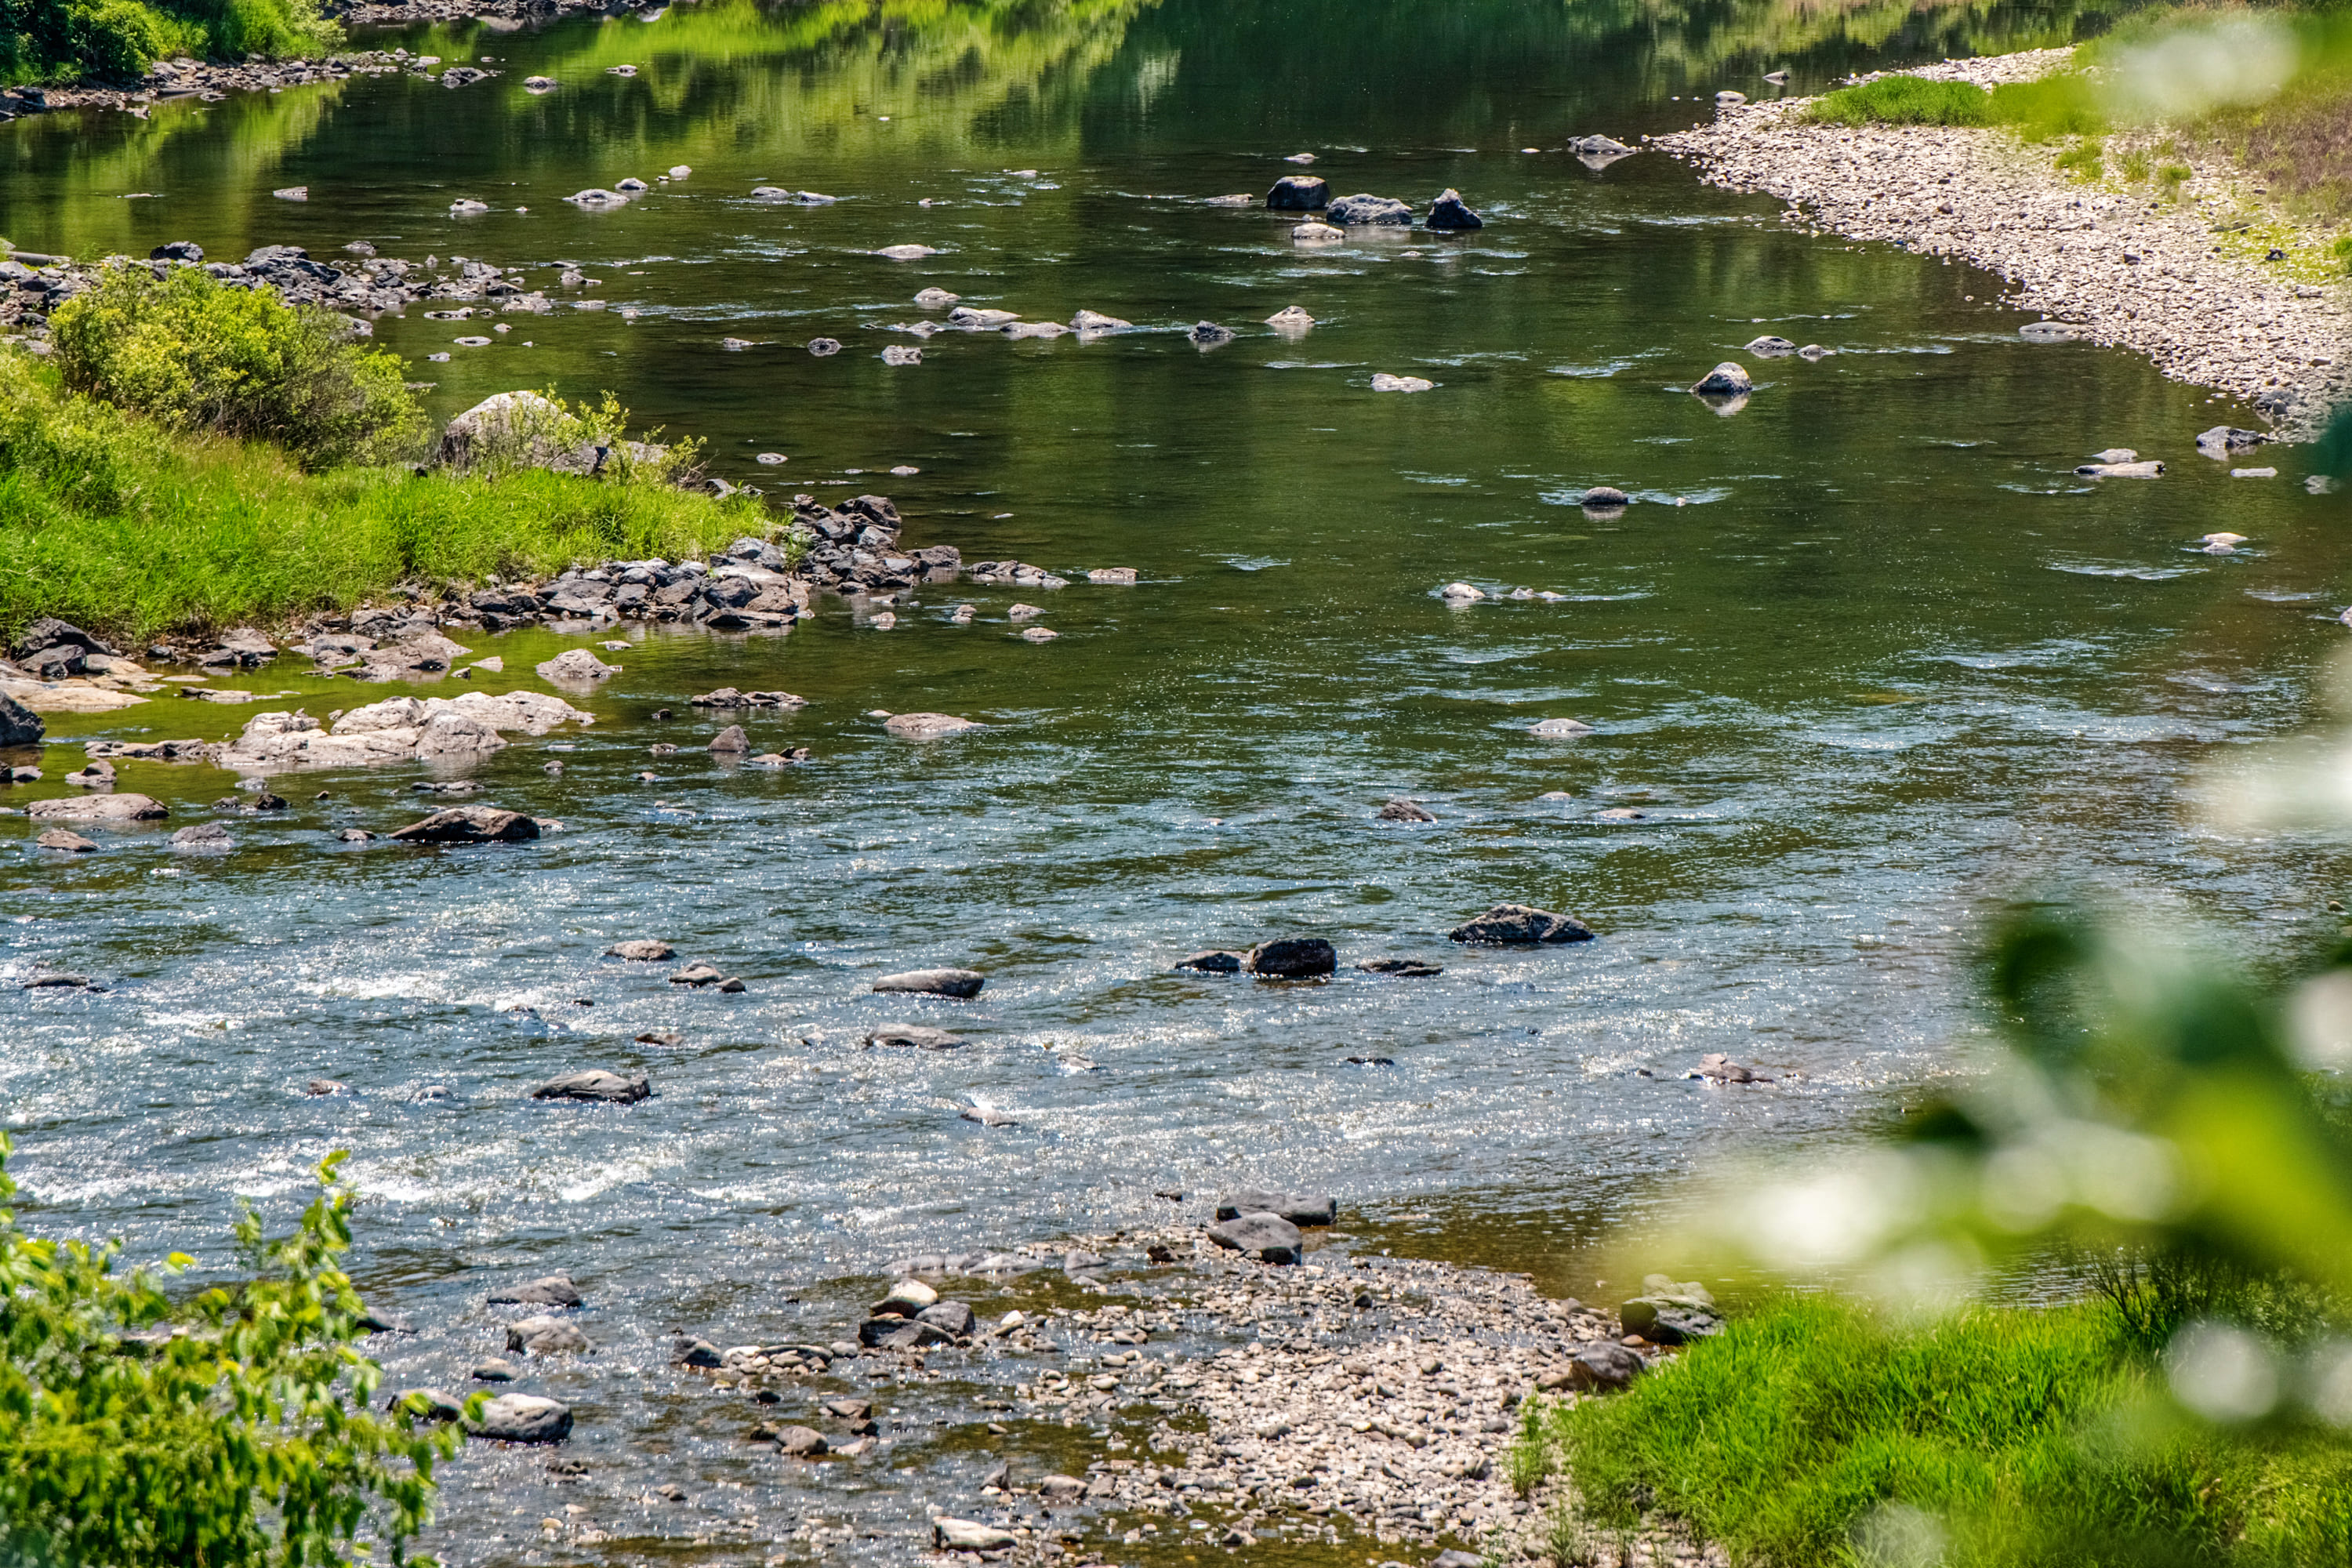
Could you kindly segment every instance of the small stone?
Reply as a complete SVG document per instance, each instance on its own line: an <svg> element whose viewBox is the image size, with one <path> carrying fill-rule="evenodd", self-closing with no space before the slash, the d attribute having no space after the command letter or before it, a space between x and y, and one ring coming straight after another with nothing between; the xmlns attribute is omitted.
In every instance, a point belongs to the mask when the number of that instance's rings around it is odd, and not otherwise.
<svg viewBox="0 0 2352 1568"><path fill-rule="evenodd" d="M752 750L746 732L740 725L730 725L722 730L709 744L708 750L715 755L746 755Z"/></svg>
<svg viewBox="0 0 2352 1568"><path fill-rule="evenodd" d="M1375 815L1377 820L1405 823L1431 823L1436 821L1436 816L1417 803L1401 797L1391 800L1379 808Z"/></svg>
<svg viewBox="0 0 2352 1568"><path fill-rule="evenodd" d="M483 1439L531 1443L558 1442L571 1435L573 1420L570 1407L556 1400L519 1394L501 1395L486 1403L479 1419L469 1427L470 1435Z"/></svg>
<svg viewBox="0 0 2352 1568"><path fill-rule="evenodd" d="M653 962L665 961L674 956L675 950L669 942L656 939L631 939L612 945L605 950L605 955L631 962Z"/></svg>
<svg viewBox="0 0 2352 1568"><path fill-rule="evenodd" d="M520 1304L577 1308L583 1305L583 1299L567 1274L554 1274L508 1287L494 1288L485 1298L486 1304Z"/></svg>
<svg viewBox="0 0 2352 1568"><path fill-rule="evenodd" d="M934 1544L941 1550L984 1552L1006 1550L1017 1544L1019 1539L1009 1531L978 1521L961 1520L942 1515L932 1520Z"/></svg>
<svg viewBox="0 0 2352 1568"><path fill-rule="evenodd" d="M1296 174L1280 177L1268 191L1265 204L1270 211L1308 211L1323 209L1328 204L1330 188L1328 181L1317 176Z"/></svg>
<svg viewBox="0 0 2352 1568"><path fill-rule="evenodd" d="M1221 1222L1234 1220L1249 1214L1272 1214L1297 1226L1330 1226L1336 1223L1337 1199L1329 1194L1298 1195L1265 1190L1240 1190L1218 1198L1214 1217Z"/></svg>
<svg viewBox="0 0 2352 1568"><path fill-rule="evenodd" d="M922 1026L904 1024L891 1024L879 1026L866 1036L864 1043L869 1047L940 1050L960 1048L967 1043L963 1038L948 1031Z"/></svg>
<svg viewBox="0 0 2352 1568"><path fill-rule="evenodd" d="M1303 1239L1297 1226L1273 1213L1244 1214L1209 1227L1207 1238L1218 1247L1242 1252L1265 1263L1298 1264L1303 1255Z"/></svg>
<svg viewBox="0 0 2352 1568"><path fill-rule="evenodd" d="M505 1383L515 1381L520 1375L519 1370L513 1363L499 1358L487 1358L474 1365L469 1374L472 1379L478 1382Z"/></svg>
<svg viewBox="0 0 2352 1568"><path fill-rule="evenodd" d="M1246 952L1228 950L1207 950L1191 954L1171 965L1174 969L1219 973L1239 973L1249 958Z"/></svg>
<svg viewBox="0 0 2352 1568"><path fill-rule="evenodd" d="M1595 486L1585 491L1580 499L1580 506L1590 510L1622 510L1630 504L1631 498L1625 491L1612 486Z"/></svg>
<svg viewBox="0 0 2352 1568"><path fill-rule="evenodd" d="M1445 231L1476 230L1484 227L1483 218L1465 205L1457 190L1448 188L1434 200L1424 220L1424 226L1430 230Z"/></svg>
<svg viewBox="0 0 2352 1568"><path fill-rule="evenodd" d="M73 853L83 853L94 851L100 847L92 840L68 829L47 829L39 834L35 840L37 847L46 849Z"/></svg>
<svg viewBox="0 0 2352 1568"><path fill-rule="evenodd" d="M779 1436L779 1450L789 1458L813 1458L827 1453L830 1447L826 1438L815 1429L803 1426L792 1426L784 1428Z"/></svg>
<svg viewBox="0 0 2352 1568"><path fill-rule="evenodd" d="M1734 362L1723 362L1690 387L1690 392L1702 396L1734 396L1752 392L1752 382L1746 368Z"/></svg>
<svg viewBox="0 0 2352 1568"><path fill-rule="evenodd" d="M530 1097L536 1100L560 1100L628 1104L647 1099L651 1093L648 1079L643 1075L627 1076L604 1069L591 1069L555 1077L532 1089Z"/></svg>
<svg viewBox="0 0 2352 1568"><path fill-rule="evenodd" d="M883 994L929 994L961 999L976 996L985 984L985 977L978 972L966 969L945 968L901 973L884 976L873 983L872 991Z"/></svg>

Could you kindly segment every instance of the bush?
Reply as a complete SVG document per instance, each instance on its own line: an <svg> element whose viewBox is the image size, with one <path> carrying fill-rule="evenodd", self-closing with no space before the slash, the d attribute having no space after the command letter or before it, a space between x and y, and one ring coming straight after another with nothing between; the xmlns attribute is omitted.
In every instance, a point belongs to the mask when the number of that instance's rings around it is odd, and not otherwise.
<svg viewBox="0 0 2352 1568"><path fill-rule="evenodd" d="M386 1540L393 1563L426 1520L435 1463L461 1442L454 1430L419 1431L408 1413L383 1418L368 1413L381 1371L355 1349L362 1305L335 1258L349 1247L349 1191L331 1182L339 1153L319 1167L322 1190L289 1237L268 1240L249 1206L236 1236L252 1279L175 1306L147 1271L119 1272L120 1247L33 1239L0 1209L0 1551L13 1562L89 1564L94 1568L302 1568L346 1562L346 1547L365 1530ZM4 1170L9 1142L0 1135L0 1201L16 1190ZM174 1274L192 1261L175 1254L165 1268Z"/></svg>
<svg viewBox="0 0 2352 1568"><path fill-rule="evenodd" d="M317 0L166 0L153 6L136 0L0 0L0 73L8 79L52 82L130 81L143 74L157 58L175 54L234 58L253 54L278 57L331 49L341 40L341 30L320 16Z"/></svg>
<svg viewBox="0 0 2352 1568"><path fill-rule="evenodd" d="M1882 77L1824 95L1811 109L1809 117L1818 122L1856 126L1874 123L1954 126L1981 126L1992 123L1992 97L1984 89L1968 82L1933 80L1906 74Z"/></svg>
<svg viewBox="0 0 2352 1568"><path fill-rule="evenodd" d="M227 288L195 268L152 268L131 263L109 268L96 288L62 304L51 316L58 360L68 388L174 428L271 441L294 453L308 467L391 461L419 448L427 426L422 411L405 389L401 362L388 352L368 350L349 341L347 323L329 310L289 307L272 289Z"/></svg>

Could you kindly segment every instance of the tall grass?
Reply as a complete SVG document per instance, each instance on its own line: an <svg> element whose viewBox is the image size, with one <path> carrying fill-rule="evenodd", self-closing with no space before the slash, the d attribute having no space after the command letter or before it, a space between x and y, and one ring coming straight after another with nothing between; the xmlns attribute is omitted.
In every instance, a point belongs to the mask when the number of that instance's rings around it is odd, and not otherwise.
<svg viewBox="0 0 2352 1568"><path fill-rule="evenodd" d="M341 609L404 582L464 582L550 573L570 564L615 558L695 557L766 528L771 519L757 500L713 498L655 485L631 485L533 471L488 479L388 468L341 468L307 475L278 448L212 436L175 435L63 391L53 369L15 351L0 350L0 637L47 614L128 639L256 623L285 623L320 610Z"/></svg>
<svg viewBox="0 0 2352 1568"><path fill-rule="evenodd" d="M1587 1521L1628 1528L1651 1508L1745 1562L1801 1568L1884 1560L1890 1539L1938 1543L1942 1568L2137 1568L2196 1563L2227 1568L2352 1562L2352 1438L2315 1426L2237 1433L2174 1420L2162 1396L2163 1375L2104 1301L2044 1309L1983 1309L1909 1329L1833 1301L1789 1298L1768 1304L1613 1398L1585 1401L1532 1424L1527 1443L1549 1464L1568 1466Z"/></svg>

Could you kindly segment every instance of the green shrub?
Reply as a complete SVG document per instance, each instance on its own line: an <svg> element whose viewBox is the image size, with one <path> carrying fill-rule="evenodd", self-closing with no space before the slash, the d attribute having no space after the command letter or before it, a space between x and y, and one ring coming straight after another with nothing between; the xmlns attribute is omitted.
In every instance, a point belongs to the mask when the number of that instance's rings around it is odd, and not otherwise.
<svg viewBox="0 0 2352 1568"><path fill-rule="evenodd" d="M2056 169L2083 181L2095 181L2103 175L2102 145L2096 139L2085 139L2060 155L2055 162Z"/></svg>
<svg viewBox="0 0 2352 1568"><path fill-rule="evenodd" d="M1808 116L1817 122L1857 126L1874 123L1954 126L1981 126L1992 123L1991 95L1969 82L1933 80L1910 75L1891 75L1824 94L1811 108Z"/></svg>
<svg viewBox="0 0 2352 1568"><path fill-rule="evenodd" d="M248 1281L174 1304L147 1270L121 1271L120 1246L34 1239L0 1209L0 1551L13 1562L87 1564L93 1568L320 1568L347 1561L347 1547L364 1532L385 1540L394 1563L427 1517L436 1460L457 1451L456 1431L419 1431L409 1415L370 1415L381 1371L356 1350L362 1304L336 1259L350 1246L349 1189L332 1184L338 1153L319 1167L322 1190L290 1236L268 1240L249 1205L236 1232ZM0 1135L0 1202L16 1190L4 1167L10 1142ZM192 1261L176 1254L164 1267L174 1274Z"/></svg>
<svg viewBox="0 0 2352 1568"><path fill-rule="evenodd" d="M341 31L320 14L318 0L163 0L152 5L135 0L0 0L0 73L8 79L62 83L131 80L144 73L157 58L183 53L204 57L285 56L329 50L341 41Z"/></svg>
<svg viewBox="0 0 2352 1568"><path fill-rule="evenodd" d="M60 305L51 317L58 360L68 388L182 431L202 431L275 442L311 467L396 460L418 449L426 430L423 413L406 389L398 358L352 343L344 320L324 310L290 308L272 289L227 288L194 267L154 270L132 263L109 268L96 288Z"/></svg>

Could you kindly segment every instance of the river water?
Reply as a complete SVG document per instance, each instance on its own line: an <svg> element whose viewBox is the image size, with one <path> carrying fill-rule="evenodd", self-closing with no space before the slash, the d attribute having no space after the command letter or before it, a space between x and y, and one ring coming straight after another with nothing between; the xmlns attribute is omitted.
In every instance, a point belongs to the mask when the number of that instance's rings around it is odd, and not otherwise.
<svg viewBox="0 0 2352 1568"><path fill-rule="evenodd" d="M745 1464L661 1363L674 1324L725 1342L835 1335L892 1256L1160 1223L1234 1181L1336 1191L1356 1244L1504 1264L1572 1289L1578 1247L1738 1142L1843 1136L1970 1057L1969 960L2000 899L2085 888L2269 958L2306 939L2343 858L2305 842L2221 837L2193 816L2200 767L2308 721L2352 547L2288 450L2275 481L2236 480L2190 450L2194 431L2252 416L2105 350L2022 342L1995 279L1926 258L1791 233L1770 202L1717 194L1654 153L1590 169L1563 142L1681 127L1780 65L1799 92L1873 62L2048 42L2095 19L2058 12L1728 8L1696 20L1632 5L1105 0L1013 8L707 5L512 32L464 26L397 40L506 74L459 90L402 77L0 131L0 226L19 247L85 255L193 237L217 259L268 242L479 258L599 277L605 310L518 318L485 349L417 310L377 323L444 416L512 386L617 393L640 420L706 440L713 472L779 491L895 496L912 543L1141 578L1043 595L1051 644L1018 638L1006 588L926 587L885 632L838 599L782 639L635 633L585 735L522 742L481 766L482 797L565 823L538 845L430 852L335 841L421 816L407 771L299 779L283 820L235 819L236 853L201 859L135 833L67 862L14 842L0 860L0 976L54 963L102 978L103 994L5 992L5 1093L31 1223L217 1262L239 1196L287 1212L328 1150L352 1151L362 1283L423 1331L380 1347L398 1378L455 1385L492 1342L484 1285L562 1266L589 1291L604 1354L529 1384L575 1400L601 1497ZM541 1546L536 1461L480 1455L457 1469L437 1546L457 1562L758 1561L688 1514L645 1512L625 1546ZM737 1500L850 1525L821 1555L892 1555L908 1497L978 1466L949 1426L898 1463L794 1489L760 1465ZM1463 194L1488 226L1296 249L1286 218L1205 198L1263 190L1304 151L1338 193ZM941 334L913 367L882 363L926 286L1040 321L1101 310L1151 330L1084 343ZM704 761L712 720L649 717L719 684L796 691L806 708L748 721L756 748L812 747L809 767L768 773ZM1320 933L1342 954L1332 983L1291 986L1169 973L1191 949ZM48 794L83 737L222 736L255 710L166 701L52 725ZM1580 914L1601 940L1540 952L1459 950L1446 930L1507 899ZM1837 353L1759 363L1753 402L1724 416L1678 389L1767 331ZM621 1111L533 1104L530 1084L589 1065L647 1071L657 1097ZM690 992L598 953L648 935L745 979L742 995ZM198 820L234 781L208 768L126 764L122 782ZM987 972L975 1003L874 997L874 976L938 963ZM322 711L372 699L287 661L237 684ZM864 1052L862 1034L892 1020L952 1026L973 1042L956 1053ZM870 709L961 713L987 728L930 746L886 738ZM566 638L533 631L470 640L516 687ZM1728 1096L1680 1079L1709 1050L1758 1063L1781 1084ZM2172 464L2158 482L2080 482L2071 466L2118 444ZM578 212L563 195L691 166L619 212ZM1349 967L1384 955L1444 963L1437 979L1387 980ZM1597 483L1637 497L1614 519L1574 504ZM838 196L807 208L751 200L761 184ZM1293 303L1317 318L1303 337L1257 324ZM1423 395L1373 393L1376 372L1427 377ZM1205 319L1240 336L1203 352L1181 330ZM1567 742L1528 733L1553 716L1595 726ZM1436 591L1460 579L1496 596L1454 608ZM2251 536L2230 556L2196 549L2217 528ZM1375 821L1402 795L1434 824Z"/></svg>

